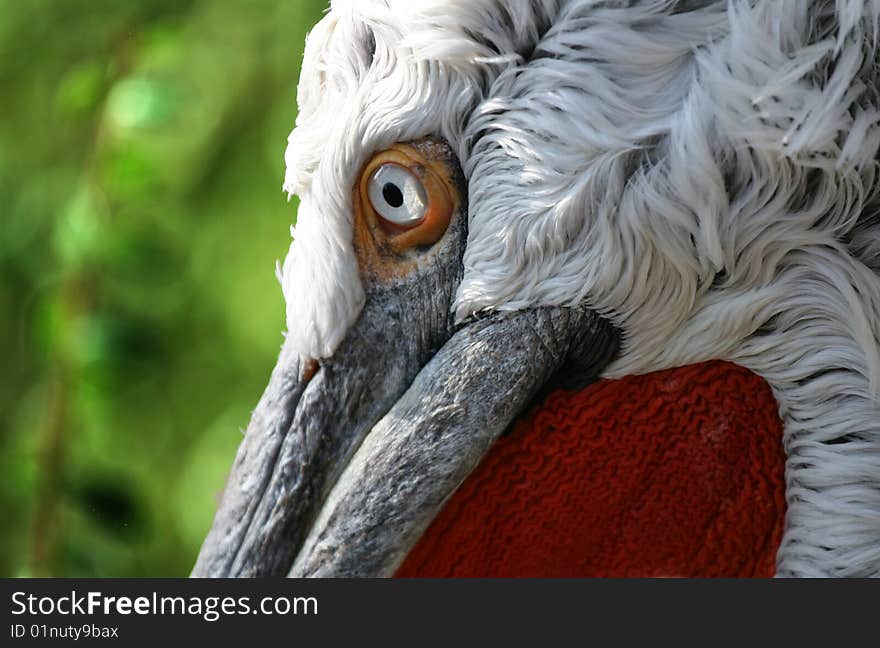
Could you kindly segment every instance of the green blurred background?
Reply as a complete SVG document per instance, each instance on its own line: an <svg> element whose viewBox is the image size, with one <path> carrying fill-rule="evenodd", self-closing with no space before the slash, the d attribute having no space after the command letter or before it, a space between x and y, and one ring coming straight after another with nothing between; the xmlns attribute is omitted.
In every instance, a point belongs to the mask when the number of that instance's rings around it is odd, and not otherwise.
<svg viewBox="0 0 880 648"><path fill-rule="evenodd" d="M284 147L295 118L295 90L306 32L320 17L327 0L0 0L0 368L0 576L182 576L188 574L210 522L233 455L280 347L284 308L273 265L286 254L295 208L281 191Z"/></svg>

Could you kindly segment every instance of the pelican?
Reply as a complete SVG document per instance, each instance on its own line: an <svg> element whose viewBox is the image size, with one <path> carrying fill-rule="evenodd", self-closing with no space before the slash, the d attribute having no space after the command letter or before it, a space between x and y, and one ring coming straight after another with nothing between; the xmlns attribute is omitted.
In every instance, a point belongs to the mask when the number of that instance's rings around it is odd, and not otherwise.
<svg viewBox="0 0 880 648"><path fill-rule="evenodd" d="M308 36L298 91L299 114L286 151L285 191L300 197L293 243L277 273L287 302L287 330L276 367L248 425L216 516L193 570L194 576L389 576L394 574L450 497L536 397L562 382L569 387L722 360L759 375L772 389L784 452L785 527L774 558L778 576L868 576L880 574L880 114L877 0L336 0Z"/></svg>

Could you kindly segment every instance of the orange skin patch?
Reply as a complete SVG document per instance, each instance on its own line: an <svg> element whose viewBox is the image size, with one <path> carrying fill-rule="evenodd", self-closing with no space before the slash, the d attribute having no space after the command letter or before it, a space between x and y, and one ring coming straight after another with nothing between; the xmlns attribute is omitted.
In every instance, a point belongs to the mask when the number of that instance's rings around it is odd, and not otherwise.
<svg viewBox="0 0 880 648"><path fill-rule="evenodd" d="M305 363L303 367L301 379L307 384L313 378L320 366L318 361L310 357Z"/></svg>
<svg viewBox="0 0 880 648"><path fill-rule="evenodd" d="M417 267L420 255L413 254L419 248L432 245L442 239L461 203L461 199L455 174L448 158L448 149L432 137L414 142L397 144L374 155L363 168L353 191L354 229L354 245L361 275L364 280L375 280L386 282L406 276ZM396 164L410 171L421 181L428 199L427 210L423 219L412 227L405 228L390 222L381 217L372 206L368 194L369 181L373 173L381 166L388 163Z"/></svg>

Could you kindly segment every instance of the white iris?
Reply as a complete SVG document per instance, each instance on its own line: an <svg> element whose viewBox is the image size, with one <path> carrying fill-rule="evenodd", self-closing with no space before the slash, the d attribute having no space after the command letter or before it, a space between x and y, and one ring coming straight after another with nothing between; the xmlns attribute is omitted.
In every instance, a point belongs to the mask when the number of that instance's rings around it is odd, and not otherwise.
<svg viewBox="0 0 880 648"><path fill-rule="evenodd" d="M424 218L427 208L427 195L424 187L419 179L405 167L392 163L386 163L374 171L369 181L368 196L374 209L381 217L394 224L404 226L416 224Z"/></svg>

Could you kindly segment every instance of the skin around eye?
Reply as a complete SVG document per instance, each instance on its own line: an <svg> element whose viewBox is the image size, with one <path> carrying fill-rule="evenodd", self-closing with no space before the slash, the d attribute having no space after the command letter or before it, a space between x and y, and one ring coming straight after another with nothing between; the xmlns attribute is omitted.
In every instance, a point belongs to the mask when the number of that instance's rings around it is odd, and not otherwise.
<svg viewBox="0 0 880 648"><path fill-rule="evenodd" d="M355 190L360 216L375 245L392 253L399 254L411 249L435 244L444 235L454 211L461 201L458 187L453 179L454 173L447 159L434 156L429 153L432 149L415 143L399 143L376 154L363 168Z"/></svg>

